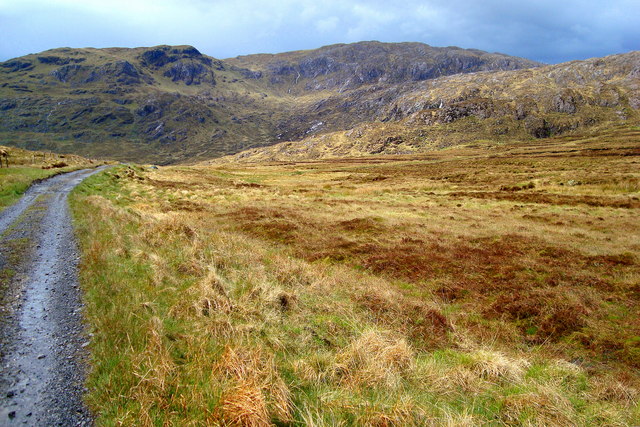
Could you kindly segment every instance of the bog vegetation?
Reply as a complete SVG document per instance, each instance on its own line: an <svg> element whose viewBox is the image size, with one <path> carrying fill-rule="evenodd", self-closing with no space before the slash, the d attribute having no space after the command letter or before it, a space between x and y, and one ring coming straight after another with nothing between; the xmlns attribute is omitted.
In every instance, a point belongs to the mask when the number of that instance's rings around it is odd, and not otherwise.
<svg viewBox="0 0 640 427"><path fill-rule="evenodd" d="M640 323L638 300L640 296L640 168L640 130L626 127L591 138L569 137L493 147L464 146L413 157L320 160L306 163L236 164L150 168L121 166L87 179L71 197L82 246L82 277L92 338L89 403L103 425L470 425L630 425L640 420Z"/></svg>

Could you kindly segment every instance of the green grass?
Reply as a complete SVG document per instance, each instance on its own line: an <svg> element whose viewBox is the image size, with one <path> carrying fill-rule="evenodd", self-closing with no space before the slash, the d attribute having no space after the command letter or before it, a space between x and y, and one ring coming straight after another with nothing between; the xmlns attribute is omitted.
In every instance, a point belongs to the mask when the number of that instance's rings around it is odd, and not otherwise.
<svg viewBox="0 0 640 427"><path fill-rule="evenodd" d="M81 167L69 167L58 169L43 169L34 167L20 166L0 169L0 211L17 201L31 185L36 180L44 179L54 175L79 169Z"/></svg>
<svg viewBox="0 0 640 427"><path fill-rule="evenodd" d="M0 270L0 307L4 308L8 301L16 297L6 293L9 285L17 272L9 266L19 265L20 261L24 258L29 242L27 238L5 239L3 241L3 249L2 254L3 258L6 263ZM5 237L0 234L0 238Z"/></svg>

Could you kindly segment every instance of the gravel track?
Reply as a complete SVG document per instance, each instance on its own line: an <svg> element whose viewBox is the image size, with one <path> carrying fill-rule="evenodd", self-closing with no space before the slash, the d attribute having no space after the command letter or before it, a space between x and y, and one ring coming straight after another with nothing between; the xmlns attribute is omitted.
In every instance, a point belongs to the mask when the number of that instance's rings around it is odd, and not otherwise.
<svg viewBox="0 0 640 427"><path fill-rule="evenodd" d="M102 167L97 169L77 171L56 176L32 186L17 203L0 213L0 273L0 317L0 426L25 425L49 426L54 425L72 426L92 424L92 418L82 400L88 339L82 323L82 298L78 280L77 267L79 256L69 213L67 198L69 192L85 178L100 171Z"/></svg>

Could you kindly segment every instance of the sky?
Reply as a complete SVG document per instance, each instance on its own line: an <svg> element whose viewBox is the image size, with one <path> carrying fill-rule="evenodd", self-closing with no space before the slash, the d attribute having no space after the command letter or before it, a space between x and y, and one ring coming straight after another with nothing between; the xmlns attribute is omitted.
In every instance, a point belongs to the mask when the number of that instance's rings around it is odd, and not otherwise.
<svg viewBox="0 0 640 427"><path fill-rule="evenodd" d="M374 40L385 42L415 41L437 46L456 46L509 54L548 63L554 63L640 50L640 0L294 0L0 0L0 61L57 47L133 47L162 45L193 45L203 53L220 59L254 53L272 53L315 48L330 44Z"/></svg>

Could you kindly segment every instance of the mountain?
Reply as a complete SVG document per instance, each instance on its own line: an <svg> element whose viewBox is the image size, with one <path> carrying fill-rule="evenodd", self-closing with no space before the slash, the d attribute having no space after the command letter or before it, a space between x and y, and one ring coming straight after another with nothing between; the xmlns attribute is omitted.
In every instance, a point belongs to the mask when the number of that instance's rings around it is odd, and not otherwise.
<svg viewBox="0 0 640 427"><path fill-rule="evenodd" d="M365 120L376 120L384 106L377 102L371 103L360 93L376 93L394 88L407 82L415 83L440 76L489 70L507 70L538 66L534 62L504 55L457 48L436 48L417 43L386 44L375 42L363 42L350 45L327 46L316 50L292 52L274 55L253 55L224 60L207 57L191 46L160 46L149 48L70 49L60 48L7 61L0 64L0 143L32 149L43 149L130 160L164 163L211 158L281 141L300 139L310 134L347 129Z"/></svg>
<svg viewBox="0 0 640 427"><path fill-rule="evenodd" d="M441 48L419 43L400 43L360 42L351 44L340 44L324 47L310 51L300 51L269 55L268 54L241 56L226 61L231 64L241 68L246 76L258 79L265 78L269 85L286 91L286 93L303 94L310 91L321 91L325 90L342 92L373 84L391 85L412 81L421 81L454 74L496 70L511 70L534 67L542 65L533 61L500 54L491 54L483 51L453 47Z"/></svg>
<svg viewBox="0 0 640 427"><path fill-rule="evenodd" d="M285 158L292 155L302 158L348 154L352 155L413 152L484 139L493 140L539 138L584 128L637 120L640 103L638 84L640 61L638 52L628 54L550 66L506 55L456 47L438 48L419 43L396 43L363 42L328 46L313 50L244 56L222 60L209 57L190 46L158 46L150 48L55 49L0 63L0 144L84 155L163 164L205 160L243 152L243 158Z"/></svg>
<svg viewBox="0 0 640 427"><path fill-rule="evenodd" d="M347 130L309 136L300 141L283 142L272 146L248 150L229 158L238 161L282 161L379 154L411 154L463 144L490 142L494 144L514 140L538 139L568 133L596 131L622 125L636 127L640 122L640 51L631 53L520 70L451 75L413 84L406 83L371 92L366 90L352 91L350 98L359 100L353 106L355 112L363 105L378 104L377 120L363 122Z"/></svg>

